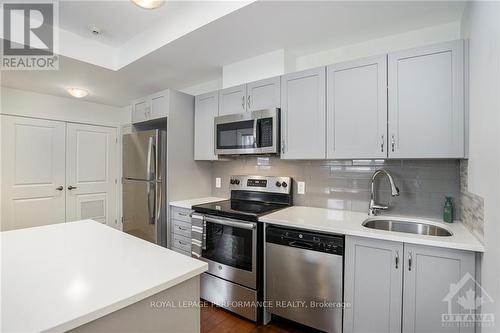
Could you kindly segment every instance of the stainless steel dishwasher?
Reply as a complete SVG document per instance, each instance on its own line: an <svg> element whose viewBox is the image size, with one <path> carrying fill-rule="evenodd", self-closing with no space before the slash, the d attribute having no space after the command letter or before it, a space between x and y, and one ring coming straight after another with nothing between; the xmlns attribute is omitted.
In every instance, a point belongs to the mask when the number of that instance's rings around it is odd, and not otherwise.
<svg viewBox="0 0 500 333"><path fill-rule="evenodd" d="M271 313L325 332L342 333L343 298L343 270L344 236L326 234L274 226L268 226L266 230L266 292L267 310Z"/></svg>

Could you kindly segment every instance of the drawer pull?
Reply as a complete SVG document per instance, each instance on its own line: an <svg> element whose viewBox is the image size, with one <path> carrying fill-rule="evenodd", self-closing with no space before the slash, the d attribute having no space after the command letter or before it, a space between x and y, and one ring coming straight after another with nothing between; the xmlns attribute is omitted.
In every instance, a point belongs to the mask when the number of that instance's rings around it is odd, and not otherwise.
<svg viewBox="0 0 500 333"><path fill-rule="evenodd" d="M178 211L178 215L187 217L189 215L187 213L179 212Z"/></svg>

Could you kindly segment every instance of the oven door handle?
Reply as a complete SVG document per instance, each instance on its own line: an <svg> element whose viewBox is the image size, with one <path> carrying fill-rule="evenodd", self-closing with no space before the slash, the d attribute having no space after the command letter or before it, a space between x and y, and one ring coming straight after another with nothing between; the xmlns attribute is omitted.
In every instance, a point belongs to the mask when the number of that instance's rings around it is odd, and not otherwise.
<svg viewBox="0 0 500 333"><path fill-rule="evenodd" d="M251 223L238 222L229 220L218 219L210 217L204 216L204 221L212 223L230 226L238 228L241 228L251 230L255 228L255 224Z"/></svg>

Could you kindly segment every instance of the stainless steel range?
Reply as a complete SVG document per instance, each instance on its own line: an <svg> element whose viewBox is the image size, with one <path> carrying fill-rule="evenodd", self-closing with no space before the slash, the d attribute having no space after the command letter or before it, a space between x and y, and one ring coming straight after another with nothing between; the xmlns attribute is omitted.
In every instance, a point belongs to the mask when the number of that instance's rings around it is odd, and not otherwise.
<svg viewBox="0 0 500 333"><path fill-rule="evenodd" d="M292 205L292 179L288 177L242 176L232 176L230 180L231 199L223 201L193 206L192 223L192 256L208 262L209 270L201 276L201 297L206 300L225 308L251 320L256 321L260 319L262 309L257 306L257 301L262 301L263 291L263 225L257 221L260 216L288 207Z"/></svg>

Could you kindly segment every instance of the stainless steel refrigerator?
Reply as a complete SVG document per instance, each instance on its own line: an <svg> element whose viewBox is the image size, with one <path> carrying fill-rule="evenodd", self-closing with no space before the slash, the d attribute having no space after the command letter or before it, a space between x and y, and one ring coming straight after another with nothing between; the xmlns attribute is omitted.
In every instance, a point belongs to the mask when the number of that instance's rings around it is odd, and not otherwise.
<svg viewBox="0 0 500 333"><path fill-rule="evenodd" d="M165 200L166 196L165 187L165 169L166 132L161 130L149 130L123 135L123 231L148 241L161 245L166 246L166 235Z"/></svg>

